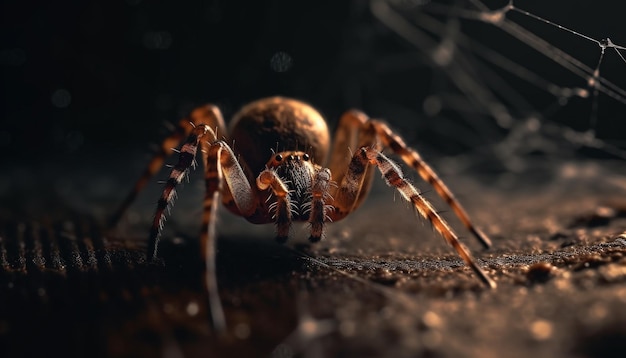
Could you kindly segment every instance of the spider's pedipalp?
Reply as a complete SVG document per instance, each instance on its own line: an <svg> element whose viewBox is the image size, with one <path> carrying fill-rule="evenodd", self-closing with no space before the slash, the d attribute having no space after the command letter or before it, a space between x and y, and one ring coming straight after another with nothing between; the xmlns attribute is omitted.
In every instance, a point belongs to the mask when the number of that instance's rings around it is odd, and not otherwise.
<svg viewBox="0 0 626 358"><path fill-rule="evenodd" d="M257 177L256 181L258 189L263 190L270 189L276 199L275 206L275 210L276 240L281 243L283 243L287 241L292 220L292 214L290 198L290 189L278 175L274 169L266 169Z"/></svg>
<svg viewBox="0 0 626 358"><path fill-rule="evenodd" d="M318 242L323 238L324 232L324 224L328 216L327 213L327 206L325 201L328 200L331 177L330 169L324 168L317 171L314 176L311 191L311 196L309 218L309 222L311 226L311 234L309 238L309 242Z"/></svg>

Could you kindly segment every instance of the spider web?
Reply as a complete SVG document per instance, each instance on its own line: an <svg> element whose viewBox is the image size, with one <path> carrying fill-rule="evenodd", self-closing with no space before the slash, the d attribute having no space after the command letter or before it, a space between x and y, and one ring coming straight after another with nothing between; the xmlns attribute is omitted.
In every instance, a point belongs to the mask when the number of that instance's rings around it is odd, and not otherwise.
<svg viewBox="0 0 626 358"><path fill-rule="evenodd" d="M626 49L622 31L615 33L601 33L601 27L607 28L604 18L594 19L570 9L575 5L568 1L538 2L533 1L439 0L372 0L369 8L375 18L417 50L421 60L435 73L428 96L419 104L434 126L453 128L469 127L477 136L474 153L491 154L506 172L521 172L527 169L539 155L547 168L566 159L584 157L626 159L626 152L622 135L625 131L624 112L626 105ZM445 134L461 142L470 140L466 131L447 130ZM476 164L485 156L459 155L460 162ZM602 12L608 16L617 3L608 3ZM576 21L584 21L585 27L576 27Z"/></svg>

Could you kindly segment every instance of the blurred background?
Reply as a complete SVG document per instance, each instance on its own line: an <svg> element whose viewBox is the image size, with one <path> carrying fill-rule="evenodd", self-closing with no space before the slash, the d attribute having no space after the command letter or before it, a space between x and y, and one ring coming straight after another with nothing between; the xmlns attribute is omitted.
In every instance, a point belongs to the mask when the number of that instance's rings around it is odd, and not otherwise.
<svg viewBox="0 0 626 358"><path fill-rule="evenodd" d="M1 79L0 114L0 156L5 171L0 180L0 193L6 205L25 202L24 196L38 197L29 204L34 210L45 196L68 197L76 185L101 186L101 199L117 189L125 192L141 170L152 145L165 136L165 122L174 123L196 105L209 102L219 105L228 119L243 103L265 96L280 95L295 97L310 102L326 116L332 129L343 110L354 107L386 120L434 163L443 157L449 159L438 168L453 174L471 167L496 174L527 171L528 157L562 161L564 157L623 158L626 134L624 93L626 61L612 48L606 49L599 75L615 84L616 91L594 95L586 76L570 71L571 62L550 46L559 47L592 70L596 68L602 50L598 44L515 11L507 12L505 21L550 44L539 51L531 46L536 40L516 37L499 24L475 20L475 14L487 15L507 5L507 1L388 0L384 1L319 1L302 3L285 0L250 1L198 0L193 1L149 0L28 2L3 0L1 5L0 62ZM608 0L589 2L553 1L516 1L515 6L597 40L610 37L614 44L626 44L622 5ZM571 95L587 89L587 96Z"/></svg>
<svg viewBox="0 0 626 358"><path fill-rule="evenodd" d="M626 28L624 2L553 0L320 0L314 1L272 0L74 0L40 1L0 0L0 348L2 356L37 356L63 351L66 356L252 356L274 351L272 357L383 356L547 356L620 356L626 341L626 272L624 231L626 227L626 51ZM355 107L386 121L433 166L470 213L472 220L492 238L495 247L483 253L462 226L458 232L500 287L488 293L426 221L420 219L379 179L364 205L340 223L328 226L327 239L313 248L313 260L273 242L273 225L254 226L220 211L217 270L220 292L235 338L221 341L209 328L199 275L197 239L203 187L201 170L192 171L161 240L161 254L168 266L145 264L144 246L165 170L154 178L115 230L103 225L138 179L154 148L167 134L167 123L175 123L197 105L209 102L219 105L228 120L245 102L276 94L308 101L324 115L333 129L343 111ZM410 170L408 176L439 211L449 207ZM294 226L292 244L307 241L307 225ZM442 213L455 229L461 225L452 212ZM222 344L232 351L219 355Z"/></svg>

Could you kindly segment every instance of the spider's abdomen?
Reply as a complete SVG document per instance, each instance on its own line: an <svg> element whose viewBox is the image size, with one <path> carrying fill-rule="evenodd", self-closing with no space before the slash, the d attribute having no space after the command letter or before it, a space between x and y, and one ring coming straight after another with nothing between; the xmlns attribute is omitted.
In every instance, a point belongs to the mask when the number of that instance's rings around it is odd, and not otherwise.
<svg viewBox="0 0 626 358"><path fill-rule="evenodd" d="M308 104L297 100L281 97L270 97L253 102L243 107L234 117L231 123L230 131L236 153L241 155L252 171L253 175L257 175L264 169L268 159L273 154L272 150L277 152L301 150L307 152L315 163L324 163L330 147L330 137L326 123L321 114Z"/></svg>

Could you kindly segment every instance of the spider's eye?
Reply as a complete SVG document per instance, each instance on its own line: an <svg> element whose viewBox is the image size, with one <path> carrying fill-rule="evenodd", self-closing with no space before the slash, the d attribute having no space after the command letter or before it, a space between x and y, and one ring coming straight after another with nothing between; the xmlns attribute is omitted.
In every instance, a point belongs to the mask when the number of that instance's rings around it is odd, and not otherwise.
<svg viewBox="0 0 626 358"><path fill-rule="evenodd" d="M283 159L282 155L278 154L275 156L275 160L278 162L282 161Z"/></svg>
<svg viewBox="0 0 626 358"><path fill-rule="evenodd" d="M308 161L310 158L308 154L304 154L302 157L304 161Z"/></svg>
<svg viewBox="0 0 626 358"><path fill-rule="evenodd" d="M295 158L293 155L289 155L288 160L293 161Z"/></svg>

